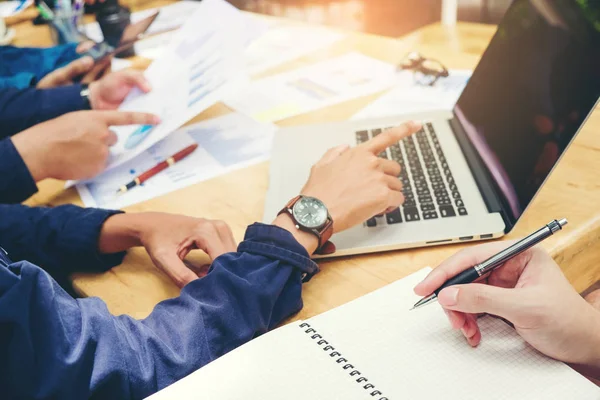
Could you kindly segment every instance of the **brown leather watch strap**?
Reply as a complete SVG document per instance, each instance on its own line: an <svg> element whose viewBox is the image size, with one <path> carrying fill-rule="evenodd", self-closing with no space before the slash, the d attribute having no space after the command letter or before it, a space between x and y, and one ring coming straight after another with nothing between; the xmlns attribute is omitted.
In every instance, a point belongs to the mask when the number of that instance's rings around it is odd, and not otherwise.
<svg viewBox="0 0 600 400"><path fill-rule="evenodd" d="M283 213L288 214L298 229L310 233L314 234L318 238L319 244L317 252L329 241L333 234L333 222L332 218L328 215L327 221L325 225L318 229L308 229L301 226L298 222L293 214L292 210L294 205L303 197L299 195L290 200L285 206L278 214L279 215Z"/></svg>

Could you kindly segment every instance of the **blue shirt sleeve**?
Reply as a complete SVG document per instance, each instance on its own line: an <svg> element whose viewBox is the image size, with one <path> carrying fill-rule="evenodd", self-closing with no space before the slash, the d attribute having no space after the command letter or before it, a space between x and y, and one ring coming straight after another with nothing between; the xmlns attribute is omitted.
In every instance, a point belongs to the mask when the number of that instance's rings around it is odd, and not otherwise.
<svg viewBox="0 0 600 400"><path fill-rule="evenodd" d="M81 57L76 51L77 44L65 44L67 45L56 46L48 48L28 48L9 46L0 46L0 87L13 87L18 89L22 89L34 86L45 76L56 69L69 63Z"/></svg>
<svg viewBox="0 0 600 400"><path fill-rule="evenodd" d="M277 227L256 224L248 228L245 240L236 251L215 259L206 277L187 284L179 297L159 303L149 317L143 320L135 320L127 316L112 316L102 301L96 298L73 299L60 289L46 273L28 262L9 264L0 268L0 364L0 386L8 398L113 399L141 399L161 389L270 329L301 309L301 284L303 274L315 274L319 269L290 233Z"/></svg>
<svg viewBox="0 0 600 400"><path fill-rule="evenodd" d="M120 263L125 253L107 254L100 254L98 250L98 239L103 224L110 216L120 212L67 205L51 208L38 207L32 208L18 204L16 205L0 205L0 244L9 254L13 261L27 260L43 268L57 279L62 280L69 274L76 271L104 271Z"/></svg>
<svg viewBox="0 0 600 400"><path fill-rule="evenodd" d="M32 88L20 90L12 88L8 88L0 89L0 137L4 137L11 136L39 123L52 119L64 114L75 111L83 110L85 106L84 102L80 95L81 89L81 85L78 84L56 88L40 90Z"/></svg>
<svg viewBox="0 0 600 400"><path fill-rule="evenodd" d="M35 74L30 72L19 72L8 76L0 76L0 89L9 88L23 89L35 86L36 78Z"/></svg>
<svg viewBox="0 0 600 400"><path fill-rule="evenodd" d="M10 138L0 140L0 203L18 203L23 201L32 195L37 192L37 186L26 165L18 152L14 146Z"/></svg>

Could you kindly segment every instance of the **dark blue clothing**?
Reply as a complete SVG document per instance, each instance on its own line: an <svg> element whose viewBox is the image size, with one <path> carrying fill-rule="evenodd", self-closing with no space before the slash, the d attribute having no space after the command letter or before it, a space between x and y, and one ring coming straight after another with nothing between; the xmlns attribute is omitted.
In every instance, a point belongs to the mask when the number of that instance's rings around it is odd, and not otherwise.
<svg viewBox="0 0 600 400"><path fill-rule="evenodd" d="M179 297L159 303L147 319L136 320L126 316L112 316L102 301L96 298L74 299L65 293L47 273L29 261L16 261L21 259L35 260L48 265L55 263L70 271L82 266L109 267L114 261L94 253L92 226L98 230L105 211L62 208L38 211L22 207L8 232L0 237L0 245L5 246L13 262L5 256L0 262L0 384L3 399L140 399L159 390L277 325L302 307L301 284L303 276L311 276L319 270L303 247L298 244L290 233L277 227L258 224L250 226L236 253L229 253L214 260L207 276L188 284ZM18 229L22 236L16 243L12 238L12 229ZM17 227L19 220L25 220L25 226Z"/></svg>
<svg viewBox="0 0 600 400"><path fill-rule="evenodd" d="M0 139L0 203L20 203L38 191L37 185L20 155L13 144L11 138Z"/></svg>
<svg viewBox="0 0 600 400"><path fill-rule="evenodd" d="M45 76L49 73L81 57L76 51L77 44L68 44L49 48L25 48L10 46L0 46L0 89L10 87L21 89L33 87Z"/></svg>
<svg viewBox="0 0 600 400"><path fill-rule="evenodd" d="M13 135L39 123L52 119L69 112L84 110L85 104L80 94L82 85L76 84L68 86L41 90L31 88L22 90L11 88L0 89L0 137L5 137Z"/></svg>

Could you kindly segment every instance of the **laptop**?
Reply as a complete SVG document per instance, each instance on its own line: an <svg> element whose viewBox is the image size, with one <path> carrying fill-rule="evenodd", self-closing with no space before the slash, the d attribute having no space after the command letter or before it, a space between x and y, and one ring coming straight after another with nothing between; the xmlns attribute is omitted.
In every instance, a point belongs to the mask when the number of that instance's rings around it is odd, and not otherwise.
<svg viewBox="0 0 600 400"><path fill-rule="evenodd" d="M369 219L364 224L334 235L332 240L337 246L336 256L497 238L511 231L594 108L600 94L600 29L584 3L567 0L515 0L509 9L453 110L405 115L398 109L398 117L287 128L279 130L275 137L270 168L270 180L265 206L264 221L270 223L282 207L299 192L309 176L310 168L329 148L342 144L359 144L404 121L414 119L423 121L425 127L420 132L394 145L379 156L398 161L403 168L400 177L404 187L405 203L389 214Z"/></svg>

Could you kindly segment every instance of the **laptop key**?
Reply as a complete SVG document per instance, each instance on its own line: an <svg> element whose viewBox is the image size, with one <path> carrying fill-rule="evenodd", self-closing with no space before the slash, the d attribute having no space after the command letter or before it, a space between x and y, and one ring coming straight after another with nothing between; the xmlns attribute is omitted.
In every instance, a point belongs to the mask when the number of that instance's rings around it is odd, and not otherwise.
<svg viewBox="0 0 600 400"><path fill-rule="evenodd" d="M386 219L389 225L390 224L394 224L403 222L401 213L399 208L397 208L391 212L386 214Z"/></svg>
<svg viewBox="0 0 600 400"><path fill-rule="evenodd" d="M461 200L460 198L455 200L455 203L457 207L464 207L464 203L462 199Z"/></svg>
<svg viewBox="0 0 600 400"><path fill-rule="evenodd" d="M374 137L375 137L382 133L382 129L372 129L371 132L373 136Z"/></svg>
<svg viewBox="0 0 600 400"><path fill-rule="evenodd" d="M444 205L450 205L452 204L450 199L446 197L447 198L442 198L436 199L437 204L441 206Z"/></svg>
<svg viewBox="0 0 600 400"><path fill-rule="evenodd" d="M452 217L456 216L456 213L454 209L451 205L441 205L440 208L440 213L442 217L443 218Z"/></svg>
<svg viewBox="0 0 600 400"><path fill-rule="evenodd" d="M359 131L357 132L356 133L356 140L358 144L364 143L365 142L369 140L369 135L367 131Z"/></svg>
<svg viewBox="0 0 600 400"><path fill-rule="evenodd" d="M460 193L457 191L453 191L452 193L452 197L456 199L457 199L461 198Z"/></svg>
<svg viewBox="0 0 600 400"><path fill-rule="evenodd" d="M468 215L468 213L465 207L459 207L458 210L458 214L462 216Z"/></svg>
<svg viewBox="0 0 600 400"><path fill-rule="evenodd" d="M370 219L366 221L367 228L368 227L373 227L377 226L377 223L375 218L370 218Z"/></svg>
<svg viewBox="0 0 600 400"><path fill-rule="evenodd" d="M430 203L426 203L428 204L422 204L420 205L421 211L425 212L426 211L433 211L436 209L434 204Z"/></svg>
<svg viewBox="0 0 600 400"><path fill-rule="evenodd" d="M427 212L424 212L423 217L426 220L434 219L438 218L438 215L436 211L431 211Z"/></svg>
<svg viewBox="0 0 600 400"><path fill-rule="evenodd" d="M404 206L404 218L406 222L418 221L420 220L420 216L416 207L408 207Z"/></svg>

